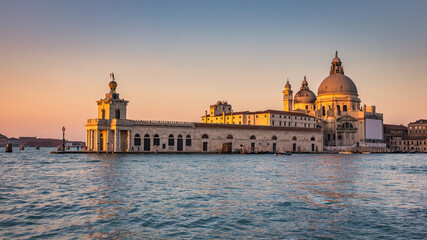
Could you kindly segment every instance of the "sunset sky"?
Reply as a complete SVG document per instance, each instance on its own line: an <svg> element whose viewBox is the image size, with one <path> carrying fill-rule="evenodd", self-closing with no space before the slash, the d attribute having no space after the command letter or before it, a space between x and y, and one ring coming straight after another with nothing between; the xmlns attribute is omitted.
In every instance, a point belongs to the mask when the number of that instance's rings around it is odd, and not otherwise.
<svg viewBox="0 0 427 240"><path fill-rule="evenodd" d="M377 105L377 111L384 114L384 123L405 125L420 118L427 118L427 1L217 1L22 1L0 1L0 78L3 107L0 119L0 133L10 137L29 136L62 138L61 126L67 127L66 136L69 140L85 140L85 120L97 117L97 101L108 92L109 73L114 71L121 98L128 100L128 119L194 121L198 122L209 106L219 100L225 100L232 104L234 111L275 109L282 110L282 93L287 77L290 81L295 94L298 90L305 74L312 91L316 93L320 84L329 74L330 64L337 49L346 73L356 84L362 104Z"/></svg>

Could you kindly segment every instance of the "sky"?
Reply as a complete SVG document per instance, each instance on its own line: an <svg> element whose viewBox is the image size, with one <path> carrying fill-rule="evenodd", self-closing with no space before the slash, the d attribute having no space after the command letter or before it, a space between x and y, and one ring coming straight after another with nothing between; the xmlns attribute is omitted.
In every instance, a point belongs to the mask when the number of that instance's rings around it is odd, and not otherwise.
<svg viewBox="0 0 427 240"><path fill-rule="evenodd" d="M330 64L337 50L343 63L345 74L355 82L362 104L375 105L378 113L384 113L384 123L406 125L410 122L427 117L426 91L427 45L427 1L243 1L228 0L220 1L116 1L98 0L84 1L0 0L0 78L2 109L0 116L0 133L9 137L30 136L41 138L62 138L62 126L66 127L66 139L84 141L86 120L97 117L97 102L108 92L109 74L114 71L120 96L129 101L127 115L128 119L143 120L169 120L198 122L209 106L220 100L228 101L235 111L250 110L283 109L282 92L288 77L295 94L298 90L305 75L311 89L315 94L320 84L329 74Z"/></svg>

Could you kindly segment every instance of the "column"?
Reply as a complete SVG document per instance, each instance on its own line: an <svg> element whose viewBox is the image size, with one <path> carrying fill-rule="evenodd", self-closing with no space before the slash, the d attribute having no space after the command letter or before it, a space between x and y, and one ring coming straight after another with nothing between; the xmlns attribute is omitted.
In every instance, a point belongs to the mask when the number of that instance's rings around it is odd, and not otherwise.
<svg viewBox="0 0 427 240"><path fill-rule="evenodd" d="M110 152L109 151L109 129L107 128L106 132L105 130L105 135L104 139L105 145L106 146L105 149L106 153Z"/></svg>
<svg viewBox="0 0 427 240"><path fill-rule="evenodd" d="M128 151L131 151L131 144L132 146L131 141L131 132L132 131L128 130Z"/></svg>
<svg viewBox="0 0 427 240"><path fill-rule="evenodd" d="M91 144L91 150L94 151L95 149L95 131L93 130L91 130L91 142L92 146Z"/></svg>
<svg viewBox="0 0 427 240"><path fill-rule="evenodd" d="M93 151L93 130L89 130L89 139L90 145L88 147L89 150L92 151Z"/></svg>
<svg viewBox="0 0 427 240"><path fill-rule="evenodd" d="M117 141L117 145L118 151L122 151L121 146L121 130L117 130L118 136Z"/></svg>
<svg viewBox="0 0 427 240"><path fill-rule="evenodd" d="M120 132L117 128L115 131L115 150L116 152L120 151Z"/></svg>
<svg viewBox="0 0 427 240"><path fill-rule="evenodd" d="M98 128L96 131L96 151L99 152L100 148L100 133Z"/></svg>
<svg viewBox="0 0 427 240"><path fill-rule="evenodd" d="M89 143L89 130L86 130L86 142L85 143L87 147Z"/></svg>

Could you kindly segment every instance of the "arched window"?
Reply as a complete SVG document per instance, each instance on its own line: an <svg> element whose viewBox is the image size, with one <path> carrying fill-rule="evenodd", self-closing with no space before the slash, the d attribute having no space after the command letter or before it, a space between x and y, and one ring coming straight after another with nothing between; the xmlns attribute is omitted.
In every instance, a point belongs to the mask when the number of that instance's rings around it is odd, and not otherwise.
<svg viewBox="0 0 427 240"><path fill-rule="evenodd" d="M174 146L174 136L171 134L170 133L168 140L168 145L170 146Z"/></svg>
<svg viewBox="0 0 427 240"><path fill-rule="evenodd" d="M326 114L325 106L322 106L322 115L325 116Z"/></svg>
<svg viewBox="0 0 427 240"><path fill-rule="evenodd" d="M293 135L292 140L296 141L294 140L297 140L296 136L294 136Z"/></svg>
<svg viewBox="0 0 427 240"><path fill-rule="evenodd" d="M311 141L315 141L315 137L311 137Z"/></svg>
<svg viewBox="0 0 427 240"><path fill-rule="evenodd" d="M277 140L277 136L272 136L272 140Z"/></svg>
<svg viewBox="0 0 427 240"><path fill-rule="evenodd" d="M186 146L191 146L191 137L192 136L188 135L186 137Z"/></svg>
<svg viewBox="0 0 427 240"><path fill-rule="evenodd" d="M141 146L141 138L139 134L135 134L134 139L134 146Z"/></svg>
<svg viewBox="0 0 427 240"><path fill-rule="evenodd" d="M339 114L341 111L341 106L339 105L337 105L337 110Z"/></svg>
<svg viewBox="0 0 427 240"><path fill-rule="evenodd" d="M347 110L347 105L343 105L343 111L346 112Z"/></svg>
<svg viewBox="0 0 427 240"><path fill-rule="evenodd" d="M305 109L308 110L308 105L305 105Z"/></svg>
<svg viewBox="0 0 427 240"><path fill-rule="evenodd" d="M160 144L160 139L158 134L156 134L154 135L153 144L155 146L159 146Z"/></svg>
<svg viewBox="0 0 427 240"><path fill-rule="evenodd" d="M227 138L228 139L233 139L233 136L232 135L228 135Z"/></svg>
<svg viewBox="0 0 427 240"><path fill-rule="evenodd" d="M208 139L209 138L207 134L203 134L202 137L202 139Z"/></svg>
<svg viewBox="0 0 427 240"><path fill-rule="evenodd" d="M255 139L257 138L253 135L249 137L251 138L249 139Z"/></svg>

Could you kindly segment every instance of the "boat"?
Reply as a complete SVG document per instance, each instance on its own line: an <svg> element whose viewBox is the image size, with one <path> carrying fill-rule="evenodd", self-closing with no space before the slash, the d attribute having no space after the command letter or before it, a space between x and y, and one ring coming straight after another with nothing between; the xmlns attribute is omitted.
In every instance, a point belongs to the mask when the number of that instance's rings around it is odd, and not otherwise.
<svg viewBox="0 0 427 240"><path fill-rule="evenodd" d="M36 146L35 149L38 150L39 150L39 146Z"/></svg>
<svg viewBox="0 0 427 240"><path fill-rule="evenodd" d="M24 147L21 143L19 150L24 150Z"/></svg>
<svg viewBox="0 0 427 240"><path fill-rule="evenodd" d="M292 153L288 152L277 152L273 154L276 156L283 155L292 155Z"/></svg>
<svg viewBox="0 0 427 240"><path fill-rule="evenodd" d="M352 152L350 151L341 151L337 153L341 154L352 154Z"/></svg>

